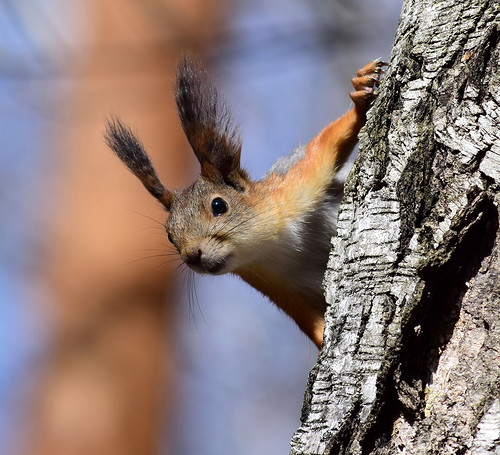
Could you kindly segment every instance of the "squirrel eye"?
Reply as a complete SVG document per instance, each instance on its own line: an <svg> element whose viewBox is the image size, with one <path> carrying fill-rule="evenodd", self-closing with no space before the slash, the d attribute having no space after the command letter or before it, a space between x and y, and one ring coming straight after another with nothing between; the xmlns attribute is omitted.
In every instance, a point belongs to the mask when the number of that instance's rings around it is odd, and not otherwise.
<svg viewBox="0 0 500 455"><path fill-rule="evenodd" d="M222 198L218 197L217 197L212 200L211 206L212 212L214 216L219 216L227 212L228 208L228 206L226 202Z"/></svg>

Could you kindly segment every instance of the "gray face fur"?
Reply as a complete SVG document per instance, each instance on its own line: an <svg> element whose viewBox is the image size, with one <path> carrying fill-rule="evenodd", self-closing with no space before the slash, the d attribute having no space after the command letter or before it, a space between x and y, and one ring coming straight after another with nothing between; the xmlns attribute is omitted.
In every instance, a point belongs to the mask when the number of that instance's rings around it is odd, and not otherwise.
<svg viewBox="0 0 500 455"><path fill-rule="evenodd" d="M243 262L243 258L238 247L247 235L241 235L240 226L244 219L252 220L251 208L243 208L242 201L244 193L224 185L218 185L208 181L204 177L200 177L193 185L181 192L175 193L172 204L170 214L165 226L170 239L178 251L182 259L190 268L200 273L221 274L231 272ZM212 204L215 198L221 198L228 210L221 214L214 213Z"/></svg>

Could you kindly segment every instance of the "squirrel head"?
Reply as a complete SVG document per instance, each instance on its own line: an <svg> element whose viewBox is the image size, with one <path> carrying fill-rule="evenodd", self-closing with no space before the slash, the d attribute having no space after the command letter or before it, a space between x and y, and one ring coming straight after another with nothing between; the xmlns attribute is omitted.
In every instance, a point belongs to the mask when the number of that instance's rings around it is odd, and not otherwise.
<svg viewBox="0 0 500 455"><path fill-rule="evenodd" d="M241 141L237 129L233 126L229 108L218 92L216 85L204 69L187 56L183 56L178 66L176 81L176 101L182 126L188 141L201 166L201 174L191 186L182 191L169 191L160 181L142 143L129 128L116 118L108 121L105 138L109 146L145 187L164 207L170 213L165 226L170 241L188 266L200 273L221 274L233 271L250 260L259 225L256 219L254 184L240 165Z"/></svg>
<svg viewBox="0 0 500 455"><path fill-rule="evenodd" d="M212 181L201 175L193 185L181 192L175 193L172 203L170 214L165 225L169 240L177 249L183 261L194 270L200 273L221 274L231 272L242 265L252 256L252 250L246 245L253 245L252 238L252 227L255 223L256 213L251 202L251 189L247 188L242 190Z"/></svg>

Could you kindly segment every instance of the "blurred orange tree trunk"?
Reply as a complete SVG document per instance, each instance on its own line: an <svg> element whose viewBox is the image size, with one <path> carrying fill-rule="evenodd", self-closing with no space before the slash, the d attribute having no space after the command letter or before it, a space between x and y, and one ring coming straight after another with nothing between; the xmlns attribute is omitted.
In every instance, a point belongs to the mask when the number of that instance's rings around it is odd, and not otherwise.
<svg viewBox="0 0 500 455"><path fill-rule="evenodd" d="M171 187L183 186L188 178L190 154L184 153L187 146L178 124L172 93L176 58L185 47L201 53L213 42L213 33L223 19L219 13L226 2L159 0L135 2L89 0L89 33L78 55L73 56L73 95L61 105L60 128L53 132L56 162L60 168L44 274L51 298L54 333L53 344L44 363L33 407L33 432L28 442L27 453L36 455L111 454L153 454L159 452L162 428L167 428L168 405L172 390L170 339L172 331L168 329L173 304L167 301L168 276L176 264L166 264L170 256L130 263L135 259L162 253L162 228L147 217L162 221L166 215L140 185L105 147L102 137L105 117L116 113L139 131L164 179Z"/></svg>

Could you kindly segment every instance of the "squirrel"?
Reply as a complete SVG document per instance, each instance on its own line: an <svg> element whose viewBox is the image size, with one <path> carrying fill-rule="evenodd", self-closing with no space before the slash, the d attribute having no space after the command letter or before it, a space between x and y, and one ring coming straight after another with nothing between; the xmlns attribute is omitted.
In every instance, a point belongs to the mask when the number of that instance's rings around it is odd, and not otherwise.
<svg viewBox="0 0 500 455"><path fill-rule="evenodd" d="M347 113L327 126L305 146L297 148L289 157L279 159L261 180L253 181L240 164L242 143L237 129L233 124L229 108L211 77L201 65L185 55L178 64L175 97L181 123L188 141L201 166L201 174L193 184L183 191L170 191L162 184L141 142L132 131L115 117L107 122L105 137L107 144L153 196L160 202L169 214L165 226L168 238L186 265L198 273L217 275L229 273L237 275L266 296L295 321L298 326L320 350L323 337L326 303L322 287L322 282L329 255L331 238L336 232L336 208L342 194L342 184L335 180L335 174L348 158L356 143L359 130L365 123L367 110L378 93L378 87L385 63L378 59L361 68L351 81L355 91L349 95L355 105Z"/></svg>

